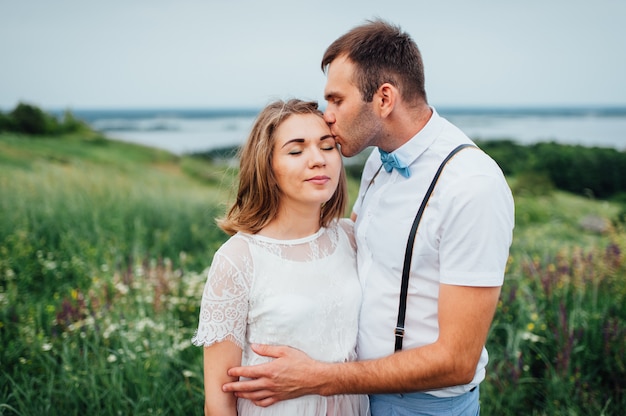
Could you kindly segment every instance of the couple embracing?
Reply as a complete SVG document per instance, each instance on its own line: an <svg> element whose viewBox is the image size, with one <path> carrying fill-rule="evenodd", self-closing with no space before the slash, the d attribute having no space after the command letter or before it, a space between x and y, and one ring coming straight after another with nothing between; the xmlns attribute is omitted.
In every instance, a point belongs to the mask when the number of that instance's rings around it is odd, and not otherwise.
<svg viewBox="0 0 626 416"><path fill-rule="evenodd" d="M295 100L273 102L261 111L241 152L239 186L235 203L218 225L232 237L215 253L203 294L198 329L192 343L204 347L205 415L479 415L479 385L484 379L488 358L485 343L498 301L514 227L514 203L502 170L461 131L439 115L427 102L421 53L412 38L396 26L377 19L350 30L328 47L320 64L328 77L324 93L327 105L323 114L314 102ZM351 219L343 218L348 198L341 155L348 157L373 147L365 165Z"/></svg>

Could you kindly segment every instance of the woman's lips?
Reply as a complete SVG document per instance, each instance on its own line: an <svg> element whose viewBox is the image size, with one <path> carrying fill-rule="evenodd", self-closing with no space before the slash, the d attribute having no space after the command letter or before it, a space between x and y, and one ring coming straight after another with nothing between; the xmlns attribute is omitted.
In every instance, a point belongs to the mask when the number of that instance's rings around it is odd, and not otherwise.
<svg viewBox="0 0 626 416"><path fill-rule="evenodd" d="M307 179L307 182L313 183L315 184L322 185L330 181L330 178L327 176L317 176Z"/></svg>

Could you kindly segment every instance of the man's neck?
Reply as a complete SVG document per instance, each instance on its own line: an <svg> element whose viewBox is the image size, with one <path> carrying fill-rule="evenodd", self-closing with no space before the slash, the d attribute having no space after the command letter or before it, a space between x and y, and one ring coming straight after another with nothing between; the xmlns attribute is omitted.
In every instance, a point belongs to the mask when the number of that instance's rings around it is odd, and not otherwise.
<svg viewBox="0 0 626 416"><path fill-rule="evenodd" d="M384 145L378 146L384 151L391 152L405 144L421 131L429 121L433 114L433 110L428 104L424 104L414 108L398 108L388 123L387 136Z"/></svg>

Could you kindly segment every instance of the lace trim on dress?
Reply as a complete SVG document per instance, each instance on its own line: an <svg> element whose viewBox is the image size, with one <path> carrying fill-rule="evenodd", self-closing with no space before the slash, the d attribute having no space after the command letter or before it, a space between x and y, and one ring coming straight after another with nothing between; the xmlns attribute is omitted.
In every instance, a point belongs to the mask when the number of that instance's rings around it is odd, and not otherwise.
<svg viewBox="0 0 626 416"><path fill-rule="evenodd" d="M252 267L249 252L246 245L239 244L231 239L234 243L229 244L231 250L239 251L238 264L234 263L221 249L215 254L207 279L203 293L201 304L198 329L192 340L193 344L199 346L209 346L227 339L244 349L250 283L248 270Z"/></svg>
<svg viewBox="0 0 626 416"><path fill-rule="evenodd" d="M329 256L335 251L339 240L338 227L336 223L334 223L327 228L321 228L313 235L298 239L290 240L279 240L264 236L245 234L241 234L242 237L248 239L249 243L262 248L266 252L278 258L283 261L304 262L311 262L319 260Z"/></svg>

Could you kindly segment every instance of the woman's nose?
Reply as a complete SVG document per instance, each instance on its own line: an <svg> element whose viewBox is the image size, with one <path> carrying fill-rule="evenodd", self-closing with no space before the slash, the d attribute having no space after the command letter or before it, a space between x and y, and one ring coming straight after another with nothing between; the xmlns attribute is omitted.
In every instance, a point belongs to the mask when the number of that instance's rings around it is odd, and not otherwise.
<svg viewBox="0 0 626 416"><path fill-rule="evenodd" d="M316 167L325 166L326 164L326 158L323 150L319 149L316 149L312 154L309 163L311 167Z"/></svg>

